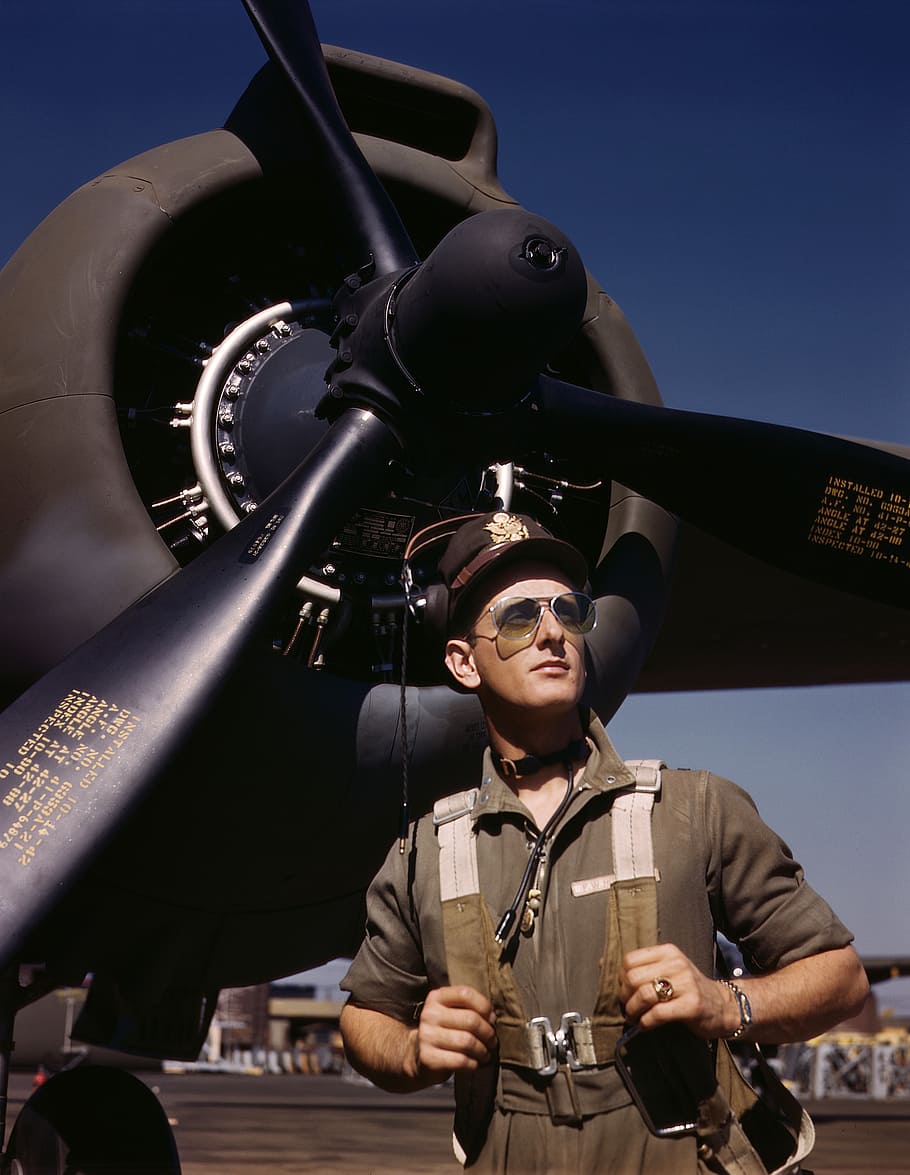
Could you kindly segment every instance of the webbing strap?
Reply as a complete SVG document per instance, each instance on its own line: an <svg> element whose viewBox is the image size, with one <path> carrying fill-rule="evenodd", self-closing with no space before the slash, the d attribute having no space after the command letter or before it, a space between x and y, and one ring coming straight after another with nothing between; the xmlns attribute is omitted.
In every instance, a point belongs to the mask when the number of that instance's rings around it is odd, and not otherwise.
<svg viewBox="0 0 910 1175"><path fill-rule="evenodd" d="M731 1111L729 1102L718 1086L712 1095L699 1104L699 1120L696 1134L699 1144L698 1150L699 1156L706 1164L709 1170L721 1170L727 1175L767 1175L767 1169L748 1139L740 1123Z"/></svg>
<svg viewBox="0 0 910 1175"><path fill-rule="evenodd" d="M619 793L614 799L612 807L612 840L615 881L655 876L651 824L651 816L655 797L660 791L660 774L665 765L661 760L628 760L625 765L635 777L635 789Z"/></svg>
<svg viewBox="0 0 910 1175"><path fill-rule="evenodd" d="M806 1110L800 1107L800 1123L797 1140L796 1149L787 1162L776 1169L771 1175L793 1175L801 1170L801 1160L811 1153L814 1147L816 1137L814 1123Z"/></svg>
<svg viewBox="0 0 910 1175"><path fill-rule="evenodd" d="M619 880L655 876L651 830L651 814L655 797L660 791L660 772L666 766L661 760L629 760L626 765L635 777L635 789L616 795L612 808L612 837L614 861L614 879ZM440 854L440 887L442 901L480 892L476 852L476 842L471 825L471 816L479 792L474 788L445 797L435 803L433 817L437 832Z"/></svg>
<svg viewBox="0 0 910 1175"><path fill-rule="evenodd" d="M654 799L653 793L636 791L617 794L612 807L612 833L615 880L623 880L654 875L653 846L651 836L651 815Z"/></svg>
<svg viewBox="0 0 910 1175"><path fill-rule="evenodd" d="M539 1062L532 1045L528 1021L509 1021L502 1017L497 1017L496 1028L501 1063L515 1065L526 1068L539 1068ZM591 1043L594 1056L601 1060L593 1062L601 1064L613 1059L616 1045L623 1031L623 1023L613 1024L602 1023L588 1018L584 1024L584 1030Z"/></svg>
<svg viewBox="0 0 910 1175"><path fill-rule="evenodd" d="M443 902L479 892L479 881L476 850L476 842L471 825L470 818L477 796L477 789L470 790L440 799L434 806L434 823L436 827L440 855L439 870L441 898Z"/></svg>

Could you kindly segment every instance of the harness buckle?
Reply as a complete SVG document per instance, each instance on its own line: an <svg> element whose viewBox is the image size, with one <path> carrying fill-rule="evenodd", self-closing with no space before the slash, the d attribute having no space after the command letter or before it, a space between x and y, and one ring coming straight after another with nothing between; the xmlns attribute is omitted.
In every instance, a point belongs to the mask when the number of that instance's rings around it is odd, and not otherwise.
<svg viewBox="0 0 910 1175"><path fill-rule="evenodd" d="M531 1065L541 1077L553 1076L561 1065L566 1065L572 1072L592 1067L597 1064L590 1018L573 1011L562 1014L559 1030L554 1031L550 1019L545 1016L537 1016L527 1022L528 1040Z"/></svg>
<svg viewBox="0 0 910 1175"><path fill-rule="evenodd" d="M566 1064L574 1071L595 1066L597 1061L593 1040L591 1019L576 1012L567 1012L562 1015L560 1029L557 1037L562 1038Z"/></svg>
<svg viewBox="0 0 910 1175"><path fill-rule="evenodd" d="M529 1020L527 1025L529 1049L532 1067L542 1076L551 1076L557 1072L559 1045L548 1016L537 1016Z"/></svg>

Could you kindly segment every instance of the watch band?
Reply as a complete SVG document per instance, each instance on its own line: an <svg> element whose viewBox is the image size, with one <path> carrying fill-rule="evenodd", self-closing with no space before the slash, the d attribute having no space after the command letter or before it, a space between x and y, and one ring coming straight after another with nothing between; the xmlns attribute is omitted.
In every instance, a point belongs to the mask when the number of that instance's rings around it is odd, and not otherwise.
<svg viewBox="0 0 910 1175"><path fill-rule="evenodd" d="M740 1016L740 1026L730 1035L726 1039L732 1041L740 1038L753 1023L753 1016L750 1002L746 994L734 983L730 979L722 978L718 981L725 984L733 993L736 1000Z"/></svg>

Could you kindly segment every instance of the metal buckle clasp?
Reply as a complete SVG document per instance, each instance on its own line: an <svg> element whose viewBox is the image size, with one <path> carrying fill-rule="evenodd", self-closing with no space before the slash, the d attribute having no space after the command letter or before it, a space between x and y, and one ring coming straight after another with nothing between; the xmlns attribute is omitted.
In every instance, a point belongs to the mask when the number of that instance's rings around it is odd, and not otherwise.
<svg viewBox="0 0 910 1175"><path fill-rule="evenodd" d="M559 1045L548 1016L537 1016L528 1021L528 1040L532 1067L542 1076L551 1076L557 1072Z"/></svg>
<svg viewBox="0 0 910 1175"><path fill-rule="evenodd" d="M596 1056L594 1050L590 1019L576 1012L565 1012L561 1019L560 1031L557 1035L562 1038L566 1062L571 1070L575 1071L596 1065Z"/></svg>
<svg viewBox="0 0 910 1175"><path fill-rule="evenodd" d="M590 1019L577 1012L567 1012L562 1015L559 1029L554 1032L551 1022L547 1016L537 1016L528 1021L528 1038L532 1065L541 1076L551 1076L556 1073L560 1064L565 1064L573 1072L596 1064L591 1031Z"/></svg>

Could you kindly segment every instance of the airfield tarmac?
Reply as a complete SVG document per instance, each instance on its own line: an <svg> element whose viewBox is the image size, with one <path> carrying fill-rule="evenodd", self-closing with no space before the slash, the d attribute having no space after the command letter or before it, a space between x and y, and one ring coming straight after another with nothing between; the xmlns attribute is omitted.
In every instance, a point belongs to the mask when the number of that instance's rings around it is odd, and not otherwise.
<svg viewBox="0 0 910 1175"><path fill-rule="evenodd" d="M452 1175L461 1170L450 1150L451 1092L444 1088L406 1096L388 1095L369 1085L330 1076L169 1075L142 1072L141 1076L157 1093L174 1126L184 1175ZM910 1167L910 1101L856 1101L826 1101L808 1106L816 1122L818 1141L809 1166L818 1175L906 1175ZM14 1073L10 1089L10 1121L30 1091L30 1075Z"/></svg>

